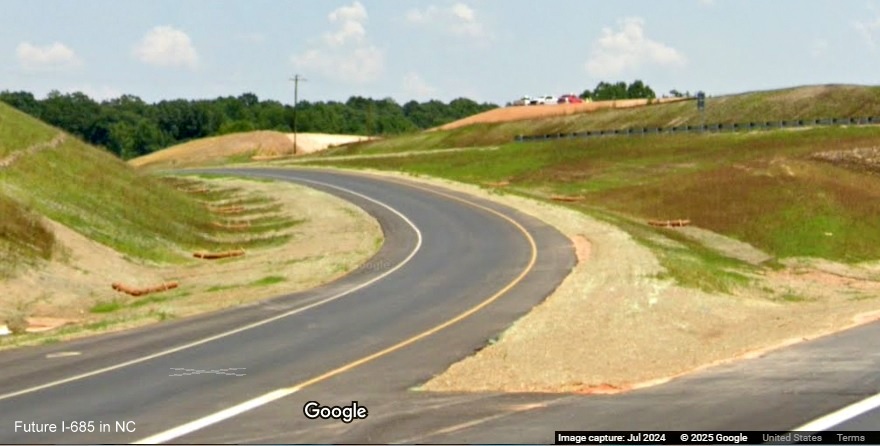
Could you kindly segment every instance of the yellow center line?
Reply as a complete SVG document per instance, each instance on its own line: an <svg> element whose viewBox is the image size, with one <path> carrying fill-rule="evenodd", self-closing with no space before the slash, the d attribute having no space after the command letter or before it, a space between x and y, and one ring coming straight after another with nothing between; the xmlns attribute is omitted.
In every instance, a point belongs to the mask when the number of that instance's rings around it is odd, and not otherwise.
<svg viewBox="0 0 880 446"><path fill-rule="evenodd" d="M500 290L480 303L445 322L380 351L351 362L308 380L287 388L290 391L297 391L351 370L361 365L399 350L447 328L469 317L494 302L522 281L535 265L537 257L537 246L531 234L518 222L504 214L488 207L443 192L405 182L401 182L382 178L382 180L426 191L442 197L460 202L495 215L509 222L521 232L527 240L530 246L531 255L527 266L517 277Z"/></svg>
<svg viewBox="0 0 880 446"><path fill-rule="evenodd" d="M510 217L486 206L449 194L410 183L354 173L353 176L368 176L374 180L383 181L418 189L453 200L495 215L508 222L524 235L529 244L531 253L528 264L520 274L504 287L478 304L447 321L382 350L351 362L290 387L278 389L261 396L234 406L138 441L132 444L153 444L166 442L261 406L299 391L309 386L322 382L372 361L404 348L453 325L471 316L494 302L521 282L534 267L537 259L537 246L533 237L521 224Z"/></svg>

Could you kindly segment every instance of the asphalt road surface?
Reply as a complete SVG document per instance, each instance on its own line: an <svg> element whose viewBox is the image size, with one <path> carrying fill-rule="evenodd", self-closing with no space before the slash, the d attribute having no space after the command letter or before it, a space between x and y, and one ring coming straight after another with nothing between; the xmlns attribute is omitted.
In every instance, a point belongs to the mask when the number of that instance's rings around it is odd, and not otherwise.
<svg viewBox="0 0 880 446"><path fill-rule="evenodd" d="M386 443L553 443L554 430L790 430L812 421L823 430L843 426L862 429L880 427L880 416L869 401L828 421L830 413L877 394L880 383L880 325L873 324L741 362L715 368L656 387L616 396L533 394L434 394L411 389L484 345L551 292L574 265L573 249L565 237L537 220L508 208L451 191L362 176L311 170L294 171L250 170L240 172L295 181L338 195L366 209L380 221L387 238L382 250L362 268L334 283L309 291L200 317L62 344L0 353L0 443ZM324 406L351 406L353 401L368 411L367 417L349 422L306 418L303 407L312 400ZM24 432L54 424L57 432Z"/></svg>

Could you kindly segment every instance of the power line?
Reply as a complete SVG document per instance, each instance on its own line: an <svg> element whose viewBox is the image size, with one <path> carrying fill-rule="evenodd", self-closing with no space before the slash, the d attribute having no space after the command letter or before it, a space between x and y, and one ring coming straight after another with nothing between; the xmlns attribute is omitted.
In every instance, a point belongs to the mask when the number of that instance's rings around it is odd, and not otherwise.
<svg viewBox="0 0 880 446"><path fill-rule="evenodd" d="M293 81L295 85L295 95L293 111L293 123L294 141L293 139L294 147L294 155L298 154L297 153L297 114L298 92L298 85L300 81L306 82L307 80L298 74L289 80Z"/></svg>

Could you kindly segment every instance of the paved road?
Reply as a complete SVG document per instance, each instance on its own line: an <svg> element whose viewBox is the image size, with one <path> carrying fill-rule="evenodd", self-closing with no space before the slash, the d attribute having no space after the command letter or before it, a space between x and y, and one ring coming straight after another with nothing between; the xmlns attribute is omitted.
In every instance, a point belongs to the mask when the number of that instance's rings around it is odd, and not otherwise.
<svg viewBox="0 0 880 446"><path fill-rule="evenodd" d="M660 386L616 396L533 394L433 394L409 390L477 348L546 295L572 265L573 257L567 240L535 220L493 204L476 201L515 219L532 235L537 247L534 268L528 269L531 249L524 234L498 215L416 189L365 178L313 171L283 174L293 180L331 183L386 202L411 220L423 239L400 216L367 199L311 183L355 202L377 216L388 233L388 242L372 263L384 267L361 270L333 285L246 308L145 330L82 341L68 345L0 354L0 443L41 442L129 442L143 439L187 443L552 443L554 430L791 430L879 392L880 383L880 325L872 324L752 359L718 367ZM241 325L315 303L384 274L410 256L410 260L393 273L347 296L224 338L91 377L10 398L3 394L175 347ZM55 422L75 420L136 421L136 433L73 435L22 434L13 432L14 420ZM524 279L495 302L457 324L383 356L322 379L320 375L406 339L477 305L526 271ZM332 406L357 402L370 410L368 418L347 424L333 420L308 420L302 410L309 400ZM880 422L876 409L859 414L851 411L834 429L878 429ZM171 378L171 368L210 370L244 368L245 377L205 373ZM46 359L46 354L69 350L83 351L82 356ZM254 407L240 406L249 399Z"/></svg>
<svg viewBox="0 0 880 446"><path fill-rule="evenodd" d="M283 173L263 171L264 175L274 175L322 189L359 204L378 219L387 237L384 247L365 267L328 286L213 315L69 343L0 353L0 443L99 443L132 442L279 389L304 387L289 399L297 402L313 388L332 390L322 403L358 400L370 410L375 400L361 392L404 392L473 352L548 295L569 272L574 262L573 250L567 238L535 219L506 208L449 192L445 196L418 188L365 177L313 171ZM72 421L94 421L97 430L107 422L113 432L69 433L25 433L23 428L31 423L68 423ZM455 324L418 340L414 338L493 298L491 303ZM353 362L408 340L413 342L361 366ZM346 365L352 370L306 387L303 383ZM116 432L116 422L134 421L135 432ZM304 419L301 408L285 415L291 421ZM222 333L251 324L251 328L226 335ZM69 351L82 353L76 356L56 356ZM354 382L346 375L357 372ZM16 421L23 422L16 433ZM359 373L368 366L372 372Z"/></svg>

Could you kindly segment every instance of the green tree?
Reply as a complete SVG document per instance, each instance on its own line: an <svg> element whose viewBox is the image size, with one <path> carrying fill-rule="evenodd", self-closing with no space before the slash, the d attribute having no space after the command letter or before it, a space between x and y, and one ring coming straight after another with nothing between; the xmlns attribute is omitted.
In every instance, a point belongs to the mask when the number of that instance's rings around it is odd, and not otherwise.
<svg viewBox="0 0 880 446"><path fill-rule="evenodd" d="M18 109L23 112L36 117L40 117L42 114L42 104L36 100L32 93L22 91L16 92L2 91L4 92L0 92L0 100Z"/></svg>
<svg viewBox="0 0 880 446"><path fill-rule="evenodd" d="M246 132L255 130L254 124L249 121L241 120L236 120L234 121L225 121L220 127L217 132L217 134L221 135L225 134L242 132Z"/></svg>
<svg viewBox="0 0 880 446"><path fill-rule="evenodd" d="M259 99L256 94L249 93L206 100L164 100L157 103L147 103L137 96L125 95L98 103L81 92L65 94L53 90L45 99L37 99L31 93L3 91L0 99L21 110L82 138L88 142L103 147L125 159L141 155L191 139L227 133L264 129L288 132L293 129L293 107L276 101ZM297 130L307 132L391 135L431 128L497 107L489 103L479 103L467 98L457 98L447 103L437 100L424 102L410 101L401 105L391 98L377 99L353 95L347 101L299 102L297 110Z"/></svg>
<svg viewBox="0 0 880 446"><path fill-rule="evenodd" d="M592 99L599 101L614 100L627 99L627 84L624 82L617 82L613 84L602 81L594 88Z"/></svg>
<svg viewBox="0 0 880 446"><path fill-rule="evenodd" d="M636 80L627 87L627 98L632 99L651 99L656 98L656 94L650 87L646 85L640 80Z"/></svg>
<svg viewBox="0 0 880 446"><path fill-rule="evenodd" d="M629 84L622 81L611 83L603 81L599 82L593 90L586 90L579 96L584 99L590 99L600 101L630 99L651 99L656 98L655 92L641 80L636 80Z"/></svg>

